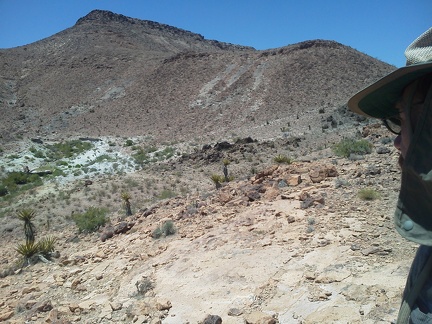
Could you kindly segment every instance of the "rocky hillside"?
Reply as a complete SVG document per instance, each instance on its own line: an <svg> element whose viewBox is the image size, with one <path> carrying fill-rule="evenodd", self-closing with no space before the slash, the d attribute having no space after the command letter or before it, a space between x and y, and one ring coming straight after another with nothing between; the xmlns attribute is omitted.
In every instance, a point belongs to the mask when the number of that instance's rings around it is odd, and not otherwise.
<svg viewBox="0 0 432 324"><path fill-rule="evenodd" d="M388 323L395 320L402 290L416 245L403 241L393 229L392 216L399 186L398 155L385 128L347 112L344 102L357 90L395 68L332 40L310 40L266 51L206 39L197 34L166 25L97 10L78 20L73 27L30 45L0 51L0 320L9 323L222 323L227 324L320 323ZM24 265L16 248L25 241L23 223L16 215L29 209L35 212L36 242L48 237L55 238L55 248L46 260L33 254ZM93 208L105 209L107 222L91 231L80 231L77 219ZM354 140L348 150L362 143L371 153L342 156L333 149L347 137ZM132 215L125 216L125 195L130 197Z"/></svg>
<svg viewBox="0 0 432 324"><path fill-rule="evenodd" d="M148 136L158 141L179 141L204 138L208 141L235 136L245 137L258 134L267 137L289 125L292 132L302 133L321 126L318 112L324 110L329 114L344 105L348 97L358 89L395 68L335 41L310 40L280 48L258 51L251 48L204 39L201 35L153 22L134 19L109 12L97 10L78 20L74 26L48 38L25 46L0 51L0 116L2 120L0 133L4 142L20 136L72 135L81 136Z"/></svg>
<svg viewBox="0 0 432 324"><path fill-rule="evenodd" d="M399 184L399 173L396 164L397 157L383 131L378 125L365 129L365 138L374 145L372 153L356 161L335 156L330 149L317 150L311 158L289 164L271 164L253 176L223 184L219 190L209 188L204 192L190 192L187 196L161 200L153 204L144 204L131 216L125 217L113 212L109 224L94 233L81 235L62 211L48 223L43 220L36 222L38 230L37 239L51 234L57 238L56 249L49 264L41 262L7 273L18 257L13 248L23 240L22 224L12 216L3 218L0 231L3 278L1 282L0 319L12 323L110 323L115 322L138 323L218 323L238 324L309 323L389 323L396 318L401 292L416 245L404 242L394 231L391 217ZM71 202L88 200L103 184L96 182L84 189L77 187L69 193ZM175 228L160 238L154 234L170 222ZM372 190L377 196L361 196L362 190ZM241 145L245 153L256 144L246 143ZM224 154L235 154L232 147L223 149ZM175 164L177 169L186 167L183 160ZM105 198L95 205L105 205L110 198ZM173 174L164 172L165 182ZM46 206L53 205L48 196Z"/></svg>

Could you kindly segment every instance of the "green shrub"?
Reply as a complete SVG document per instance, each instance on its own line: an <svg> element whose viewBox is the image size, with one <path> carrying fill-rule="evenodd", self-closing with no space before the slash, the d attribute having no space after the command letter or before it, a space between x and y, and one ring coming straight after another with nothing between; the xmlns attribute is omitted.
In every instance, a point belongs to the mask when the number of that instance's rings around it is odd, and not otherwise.
<svg viewBox="0 0 432 324"><path fill-rule="evenodd" d="M45 154L41 151L36 149L37 148L32 147L28 150L32 153L33 153L34 157L39 158L43 158L41 159L45 158Z"/></svg>
<svg viewBox="0 0 432 324"><path fill-rule="evenodd" d="M365 189L361 189L358 193L358 196L363 200L374 200L379 198L379 193L374 190L370 188L363 188Z"/></svg>
<svg viewBox="0 0 432 324"><path fill-rule="evenodd" d="M146 278L143 278L145 279L136 282L135 285L139 294L141 295L145 295L146 293L154 288L154 284L153 283L150 279Z"/></svg>
<svg viewBox="0 0 432 324"><path fill-rule="evenodd" d="M83 232L87 233L96 231L99 227L104 225L107 221L106 215L108 211L107 209L103 208L94 207L90 207L85 213L77 214L73 215L72 218L76 224L79 230L79 232Z"/></svg>
<svg viewBox="0 0 432 324"><path fill-rule="evenodd" d="M352 154L360 154L362 155L371 153L372 149L372 144L366 140L365 139L357 140L356 140L352 138L345 138L338 143L333 146L333 150L336 155L344 157L348 157Z"/></svg>
<svg viewBox="0 0 432 324"><path fill-rule="evenodd" d="M134 143L131 139L127 139L129 140L126 140L124 147L125 145L125 147L129 147L135 144Z"/></svg>
<svg viewBox="0 0 432 324"><path fill-rule="evenodd" d="M7 189L4 185L0 185L0 197L4 196L8 194L8 190Z"/></svg>
<svg viewBox="0 0 432 324"><path fill-rule="evenodd" d="M172 198L178 195L173 191L168 189L164 189L160 194L158 197L160 199L165 199Z"/></svg>
<svg viewBox="0 0 432 324"><path fill-rule="evenodd" d="M278 163L282 163L291 164L292 162L292 160L286 156L284 155L278 154L280 155L278 155L274 158L274 162Z"/></svg>
<svg viewBox="0 0 432 324"><path fill-rule="evenodd" d="M140 165L142 168L145 164L149 163L149 160L150 158L148 154L144 149L141 148L137 150L137 152L132 155L133 158L136 164Z"/></svg>
<svg viewBox="0 0 432 324"><path fill-rule="evenodd" d="M157 228L153 231L152 236L154 238L159 238L163 236L167 236L175 234L176 232L173 222L169 220L169 221L164 222L161 226Z"/></svg>
<svg viewBox="0 0 432 324"><path fill-rule="evenodd" d="M9 172L5 178L1 179L0 186L7 188L8 192L15 192L21 189L29 189L32 187L42 185L42 180L40 176L36 174L31 174L23 172Z"/></svg>
<svg viewBox="0 0 432 324"><path fill-rule="evenodd" d="M79 140L70 140L70 141L58 143L51 145L46 146L50 150L47 154L47 157L51 159L57 160L65 158L70 158L77 155L82 153L92 148L93 144L88 142L84 142Z"/></svg>

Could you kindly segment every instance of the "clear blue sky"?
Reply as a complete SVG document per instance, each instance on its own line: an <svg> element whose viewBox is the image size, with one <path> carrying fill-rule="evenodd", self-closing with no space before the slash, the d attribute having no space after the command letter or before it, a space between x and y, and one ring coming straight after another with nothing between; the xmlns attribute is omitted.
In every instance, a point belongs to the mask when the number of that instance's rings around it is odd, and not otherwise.
<svg viewBox="0 0 432 324"><path fill-rule="evenodd" d="M276 48L311 39L320 39L333 40L352 47L362 52L398 67L405 65L404 50L415 38L432 25L432 0L427 0L0 0L0 48L8 48L28 44L50 36L74 25L76 21L94 9L108 10L131 17L159 22L200 34L205 38L263 49Z"/></svg>

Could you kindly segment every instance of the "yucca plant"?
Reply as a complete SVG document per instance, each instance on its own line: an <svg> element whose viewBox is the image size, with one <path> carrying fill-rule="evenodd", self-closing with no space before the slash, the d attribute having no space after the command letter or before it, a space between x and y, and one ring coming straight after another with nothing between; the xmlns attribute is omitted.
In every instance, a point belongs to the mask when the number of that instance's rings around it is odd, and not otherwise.
<svg viewBox="0 0 432 324"><path fill-rule="evenodd" d="M288 164L292 163L292 160L288 157L284 155L280 154L278 155L274 158L274 161L277 163L284 163Z"/></svg>
<svg viewBox="0 0 432 324"><path fill-rule="evenodd" d="M229 180L228 174L228 170L227 166L231 163L230 162L229 160L225 158L224 160L223 158L223 162L222 160L224 166L223 167L223 171L225 179L225 182L228 182Z"/></svg>
<svg viewBox="0 0 432 324"><path fill-rule="evenodd" d="M16 251L23 257L22 262L22 266L23 266L29 263L29 259L33 256L37 254L38 254L39 250L38 244L36 244L33 242L25 242L27 243L20 244L16 247Z"/></svg>
<svg viewBox="0 0 432 324"><path fill-rule="evenodd" d="M26 243L34 243L35 239L36 229L34 224L32 220L35 218L36 214L34 210L29 209L25 209L18 212L17 218L24 222L24 231L26 238Z"/></svg>
<svg viewBox="0 0 432 324"><path fill-rule="evenodd" d="M123 206L125 209L126 216L130 216L132 215L131 206L130 202L131 196L128 192L122 192L121 194L121 198L123 201Z"/></svg>
<svg viewBox="0 0 432 324"><path fill-rule="evenodd" d="M49 257L52 252L54 252L54 247L56 240L56 238L52 237L46 237L42 239L37 243L37 245L38 253L42 254L45 257Z"/></svg>
<svg viewBox="0 0 432 324"><path fill-rule="evenodd" d="M214 183L216 187L216 189L219 189L221 187L221 183L225 180L224 179L222 176L215 174L214 173L211 177L211 179Z"/></svg>

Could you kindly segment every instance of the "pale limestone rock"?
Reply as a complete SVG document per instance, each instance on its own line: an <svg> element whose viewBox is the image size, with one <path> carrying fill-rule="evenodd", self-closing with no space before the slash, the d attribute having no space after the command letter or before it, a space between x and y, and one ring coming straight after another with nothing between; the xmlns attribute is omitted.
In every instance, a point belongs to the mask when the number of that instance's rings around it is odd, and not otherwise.
<svg viewBox="0 0 432 324"><path fill-rule="evenodd" d="M267 314L258 311L254 311L256 312L253 312L244 316L244 317L246 324L276 324L276 320L271 316Z"/></svg>
<svg viewBox="0 0 432 324"><path fill-rule="evenodd" d="M295 186L299 185L302 181L301 176L299 175L290 175L286 180L288 185L291 186Z"/></svg>
<svg viewBox="0 0 432 324"><path fill-rule="evenodd" d="M115 311L121 310L123 305L121 304L123 303L116 302L111 302L113 303L110 303L111 308L114 312Z"/></svg>
<svg viewBox="0 0 432 324"><path fill-rule="evenodd" d="M30 286L32 287L27 287L23 288L22 293L21 291L21 295L25 295L31 293L31 292L40 291L40 288L37 286Z"/></svg>
<svg viewBox="0 0 432 324"><path fill-rule="evenodd" d="M80 307L77 303L70 303L68 307L69 307L69 310L73 313L75 313L76 310L81 308Z"/></svg>
<svg viewBox="0 0 432 324"><path fill-rule="evenodd" d="M156 309L160 311L165 310L169 310L172 306L170 300L166 299L158 299L156 302Z"/></svg>
<svg viewBox="0 0 432 324"><path fill-rule="evenodd" d="M6 311L8 312L0 313L0 321L5 321L13 317L14 313L14 311Z"/></svg>

